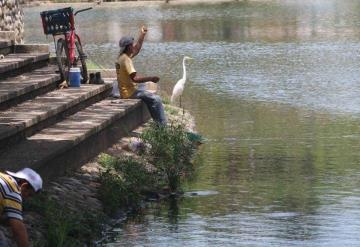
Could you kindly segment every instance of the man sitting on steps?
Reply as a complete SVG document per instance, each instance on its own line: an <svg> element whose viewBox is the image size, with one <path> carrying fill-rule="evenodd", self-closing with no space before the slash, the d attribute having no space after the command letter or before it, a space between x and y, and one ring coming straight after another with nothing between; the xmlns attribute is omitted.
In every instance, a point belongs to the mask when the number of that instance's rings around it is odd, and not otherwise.
<svg viewBox="0 0 360 247"><path fill-rule="evenodd" d="M134 38L126 36L119 41L120 51L116 65L117 79L121 98L138 98L144 101L147 106L150 113L155 122L159 123L161 125L166 125L166 121L163 104L160 97L148 91L138 89L136 84L151 81L155 83L159 82L159 77L153 76L142 77L138 75L133 65L132 58L136 56L139 52L142 46L143 41L147 31L146 27L142 27L139 37L135 45L134 42Z"/></svg>

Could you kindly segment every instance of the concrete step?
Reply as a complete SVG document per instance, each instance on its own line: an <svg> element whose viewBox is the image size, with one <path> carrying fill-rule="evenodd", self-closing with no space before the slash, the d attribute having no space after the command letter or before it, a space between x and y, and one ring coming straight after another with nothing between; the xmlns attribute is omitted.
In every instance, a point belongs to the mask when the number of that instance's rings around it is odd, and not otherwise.
<svg viewBox="0 0 360 247"><path fill-rule="evenodd" d="M0 169L7 170L5 169L17 170L23 167L31 167L47 178L63 174L71 168L75 168L89 160L124 136L129 134L136 127L146 121L149 117L146 107L140 100L133 99L123 100L118 99L114 100L108 98L90 106L66 118L62 121L37 133L23 141L4 151L0 155Z"/></svg>
<svg viewBox="0 0 360 247"><path fill-rule="evenodd" d="M71 88L56 90L27 101L9 109L0 112L0 148L11 145L21 140L50 125L62 120L63 118L80 110L106 97L110 92L112 88L112 83L106 83L101 85L97 85L91 84L83 85L79 88Z"/></svg>
<svg viewBox="0 0 360 247"><path fill-rule="evenodd" d="M39 95L55 89L61 78L59 74L55 73L58 67L54 65L50 65L52 66L47 66L37 69L31 71L17 76L12 76L4 79L0 79L0 110L4 110L8 108L24 101L25 100L33 98Z"/></svg>
<svg viewBox="0 0 360 247"><path fill-rule="evenodd" d="M20 73L21 72L24 72L24 68L28 69L30 66L30 68L34 66L35 64L49 61L50 54L48 53L42 53L38 52L36 53L12 53L4 56L4 58L0 59L0 77L3 78L9 76L8 73L21 69Z"/></svg>
<svg viewBox="0 0 360 247"><path fill-rule="evenodd" d="M1 40L0 38L0 52L1 50L2 49L7 48L12 46L13 44L13 42L11 41L5 40ZM1 51L0 54L2 54ZM5 51L4 53L6 54Z"/></svg>
<svg viewBox="0 0 360 247"><path fill-rule="evenodd" d="M0 31L0 54L3 55L7 55L9 52L10 54L15 43L15 32L13 31Z"/></svg>

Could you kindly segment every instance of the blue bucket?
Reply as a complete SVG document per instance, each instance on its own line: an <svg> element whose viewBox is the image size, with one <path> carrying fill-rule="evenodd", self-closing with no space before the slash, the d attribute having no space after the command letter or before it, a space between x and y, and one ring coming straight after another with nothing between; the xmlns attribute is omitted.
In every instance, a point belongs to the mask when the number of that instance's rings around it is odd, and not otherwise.
<svg viewBox="0 0 360 247"><path fill-rule="evenodd" d="M81 82L80 73L80 68L76 67L72 67L71 69L70 67L69 77L69 81L70 87L80 87Z"/></svg>

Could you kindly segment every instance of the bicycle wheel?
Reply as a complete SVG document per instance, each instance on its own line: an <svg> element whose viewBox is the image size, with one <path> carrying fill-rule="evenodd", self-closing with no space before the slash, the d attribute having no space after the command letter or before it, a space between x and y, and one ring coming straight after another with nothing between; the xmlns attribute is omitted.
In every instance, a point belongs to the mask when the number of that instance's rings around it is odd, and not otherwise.
<svg viewBox="0 0 360 247"><path fill-rule="evenodd" d="M86 56L83 51L82 46L78 40L76 40L75 43L77 51L78 55L77 53L76 61L80 60L81 65L80 69L81 73L82 80L81 78L81 83L87 83L88 79L87 67L86 62Z"/></svg>
<svg viewBox="0 0 360 247"><path fill-rule="evenodd" d="M66 42L63 38L59 38L57 42L56 53L56 58L59 69L59 71L62 80L66 80L68 82L69 77L68 79L69 71L71 66L70 64L68 48Z"/></svg>

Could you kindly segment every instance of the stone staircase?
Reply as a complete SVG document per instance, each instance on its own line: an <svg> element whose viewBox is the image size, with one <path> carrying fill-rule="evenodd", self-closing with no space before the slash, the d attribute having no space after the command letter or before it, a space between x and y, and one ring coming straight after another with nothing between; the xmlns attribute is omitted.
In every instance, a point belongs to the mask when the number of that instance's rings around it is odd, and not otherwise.
<svg viewBox="0 0 360 247"><path fill-rule="evenodd" d="M0 41L0 169L15 171L24 167L30 167L36 170L47 180L55 176L59 176L78 167L91 159L144 122L149 119L149 115L143 103L138 100L122 100L109 97L112 87L112 80L105 79L104 85L85 84L78 88L57 89L60 82L60 75L56 72L57 66L51 62L48 45L14 45L13 42Z"/></svg>

